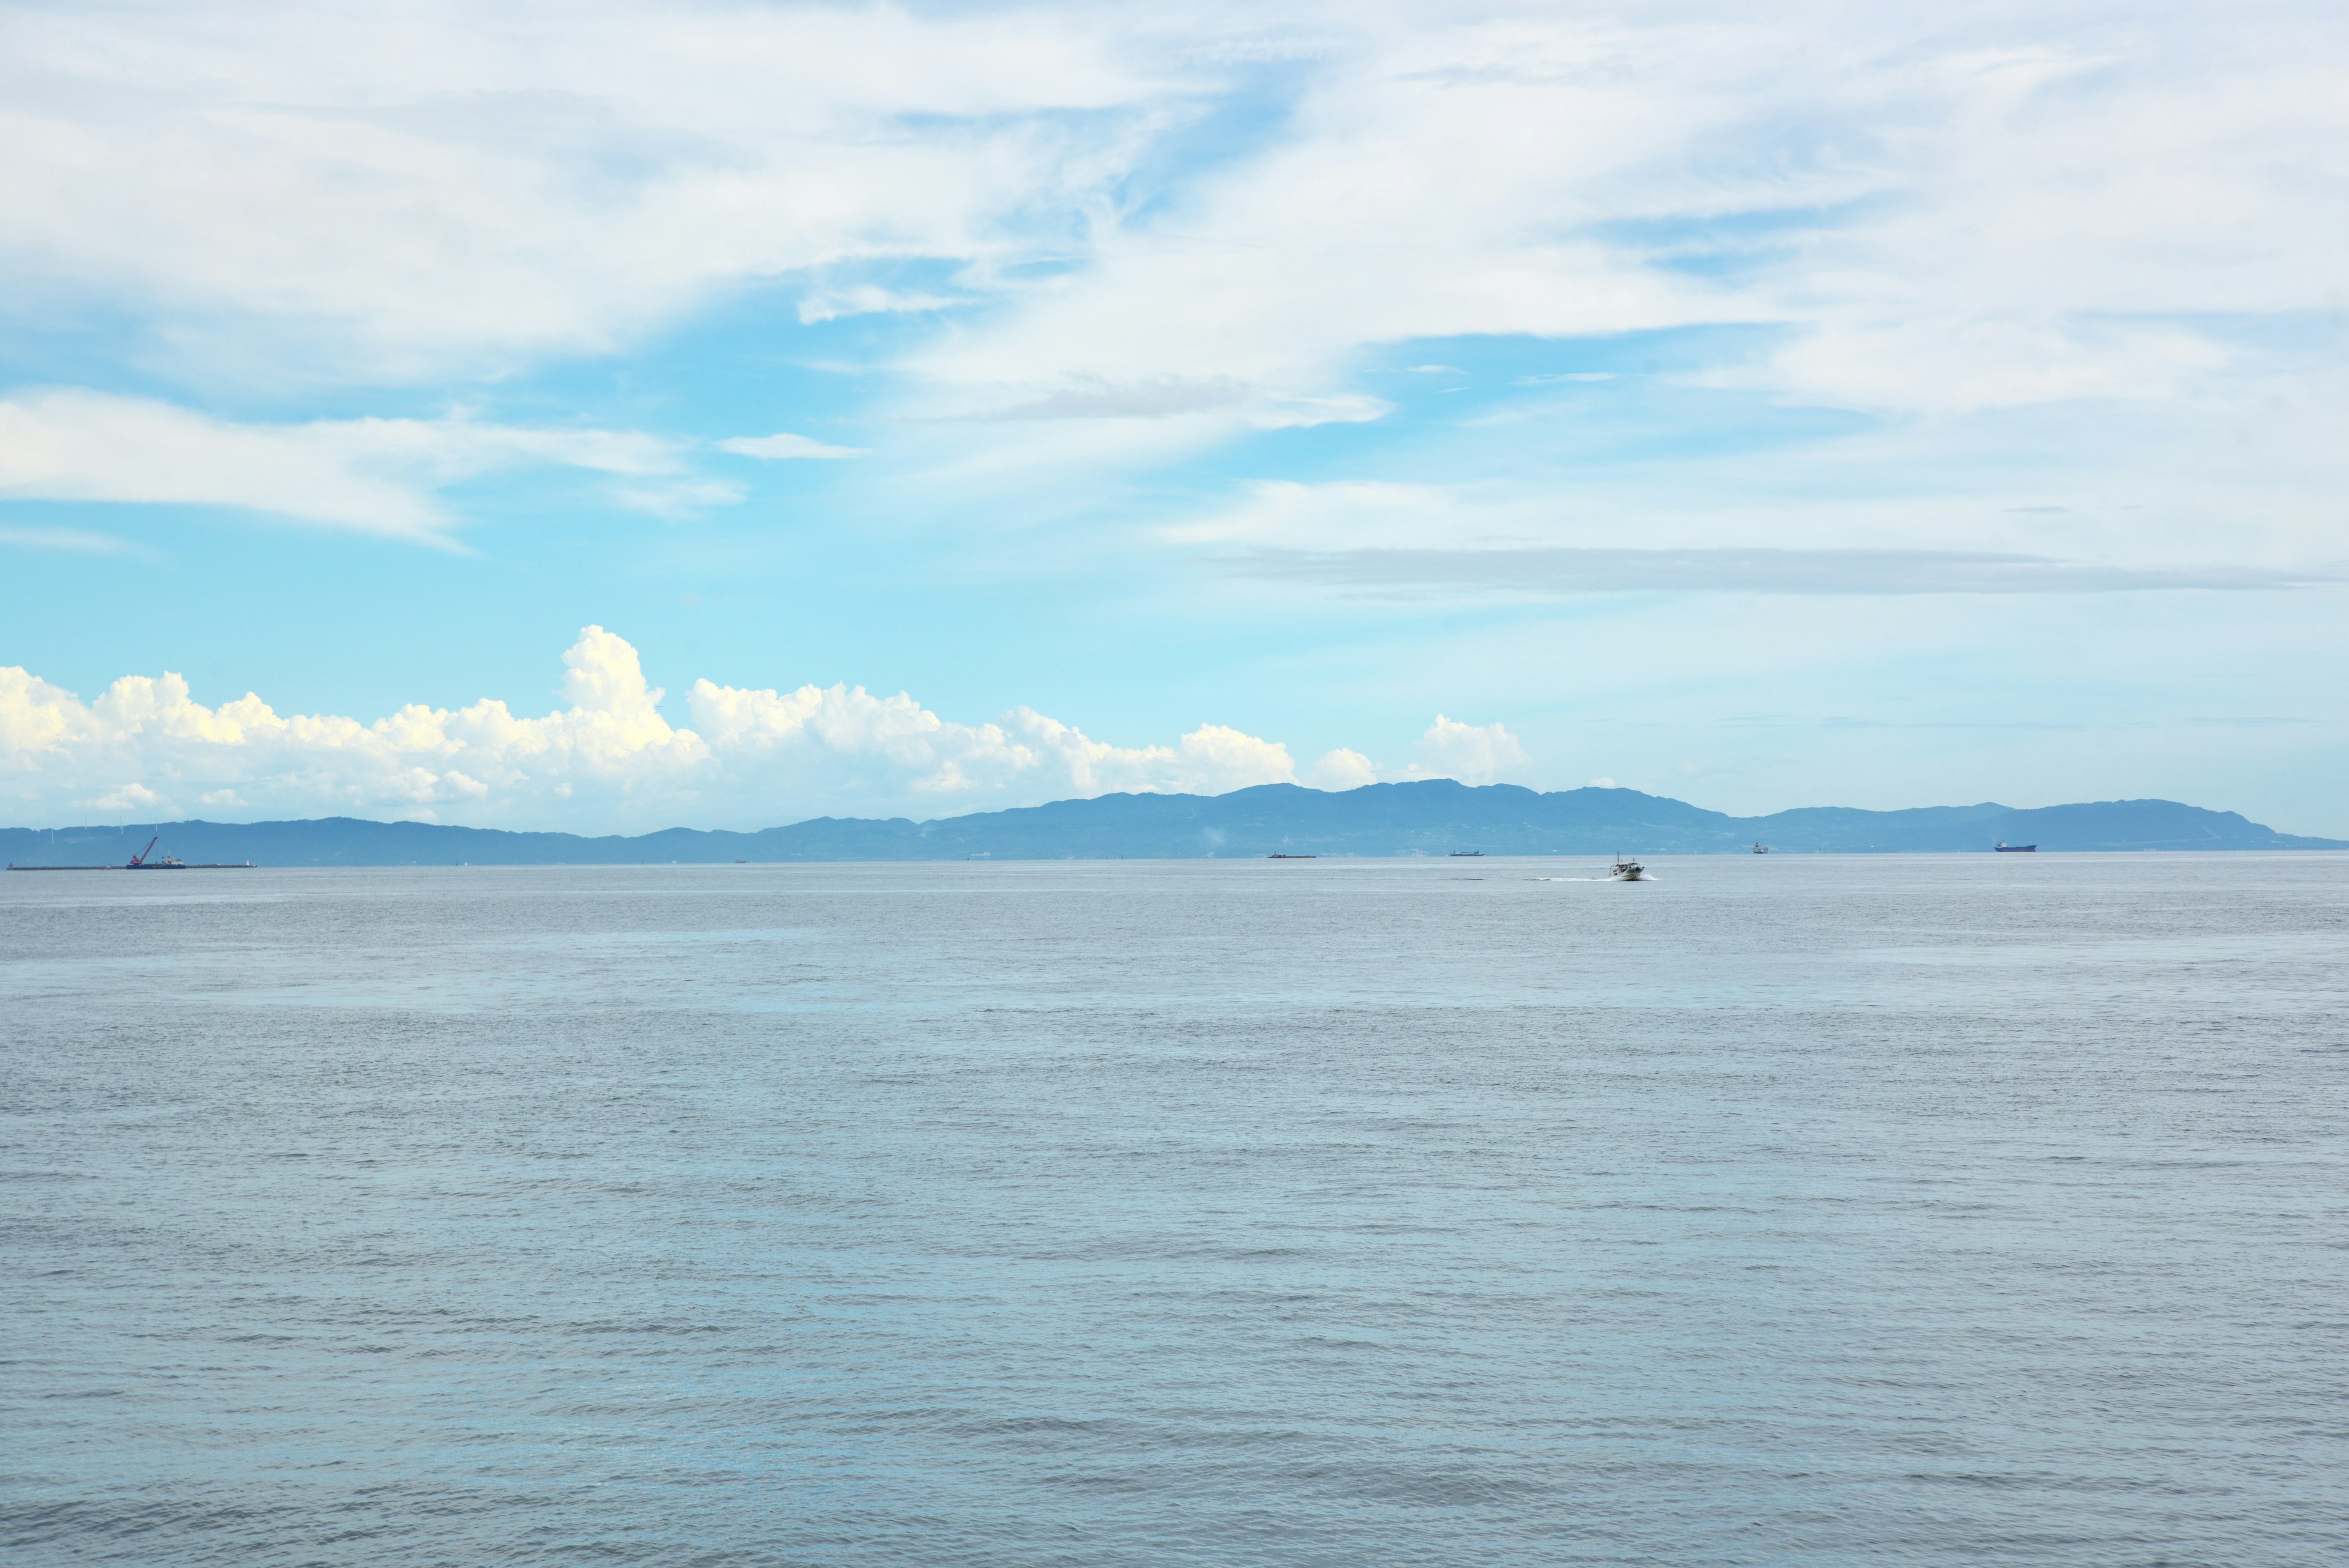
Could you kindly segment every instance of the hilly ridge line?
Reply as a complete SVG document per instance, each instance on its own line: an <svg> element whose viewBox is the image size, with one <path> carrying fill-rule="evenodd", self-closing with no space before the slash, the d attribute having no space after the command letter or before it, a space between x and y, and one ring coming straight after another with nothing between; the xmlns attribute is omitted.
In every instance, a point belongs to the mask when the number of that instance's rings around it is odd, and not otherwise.
<svg viewBox="0 0 2349 1568"><path fill-rule="evenodd" d="M2023 809L1990 804L1887 811L1810 806L1740 818L1635 790L1594 787L1545 794L1514 785L1427 780L1324 793L1292 784L1264 784L1219 795L1113 794L937 819L821 817L752 832L672 828L635 836L592 836L337 817L239 824L196 821L0 831L0 850L11 864L121 863L114 849L133 833L161 835L164 851L186 859L286 866L701 863L883 860L1246 857L1274 854L1391 857L1480 851L1487 855L1701 854L1744 852L1757 840L1784 854L1988 851L1999 841L2057 851L2345 849L2349 842L2282 834L2239 815L2162 800L2100 802Z"/></svg>

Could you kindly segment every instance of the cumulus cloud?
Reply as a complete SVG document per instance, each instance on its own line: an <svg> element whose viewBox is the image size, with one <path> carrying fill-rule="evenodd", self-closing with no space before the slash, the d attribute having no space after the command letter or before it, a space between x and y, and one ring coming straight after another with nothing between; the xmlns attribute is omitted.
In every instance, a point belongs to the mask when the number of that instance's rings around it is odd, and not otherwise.
<svg viewBox="0 0 2349 1568"><path fill-rule="evenodd" d="M1120 791L1216 793L1297 777L1287 747L1224 725L1203 724L1170 744L1116 746L1024 706L979 725L945 720L904 693L879 697L857 686L748 689L697 680L688 697L691 728L672 724L631 643L592 625L564 655L563 710L523 718L492 698L456 711L410 705L371 723L329 715L282 715L255 693L207 708L178 674L123 677L88 703L19 668L0 668L0 791L21 818L57 818L67 810L158 815L195 809L305 815L336 812L493 823L659 826L686 819L759 826L822 810L949 815L957 811Z"/></svg>
<svg viewBox="0 0 2349 1568"><path fill-rule="evenodd" d="M431 543L447 543L450 516L437 494L439 487L500 469L554 464L594 471L630 483L625 495L658 509L678 495L727 500L732 493L695 492L672 445L644 434L593 430L551 430L479 422L458 415L430 420L367 418L276 425L232 422L155 400L58 389L0 399L0 494L29 499L202 504L244 508L301 522ZM68 548L99 548L102 536L38 529L19 542Z"/></svg>
<svg viewBox="0 0 2349 1568"><path fill-rule="evenodd" d="M1358 751L1340 747L1326 753L1319 759L1305 781L1319 788L1335 791L1355 788L1381 781L1379 770L1370 758Z"/></svg>
<svg viewBox="0 0 2349 1568"><path fill-rule="evenodd" d="M118 787L94 800L79 803L88 809L107 814L125 813L150 809L161 804L161 797L150 789L136 784L129 784Z"/></svg>
<svg viewBox="0 0 2349 1568"><path fill-rule="evenodd" d="M1418 743L1413 763L1403 772L1406 778L1444 777L1473 784L1521 780L1531 771L1532 760L1517 739L1499 722L1476 727L1439 714Z"/></svg>
<svg viewBox="0 0 2349 1568"><path fill-rule="evenodd" d="M254 693L211 709L194 701L181 675L124 676L89 704L18 668L0 668L0 774L23 806L82 800L87 780L134 778L86 803L94 811L174 811L194 805L248 802L257 808L367 813L502 799L568 798L580 787L614 800L683 782L710 753L698 735L672 728L657 711L661 693L647 687L633 647L598 628L588 628L564 657L569 710L537 719L516 718L502 701L488 699L458 711L409 705L371 724L325 714L282 716Z"/></svg>
<svg viewBox="0 0 2349 1568"><path fill-rule="evenodd" d="M1397 767L1382 767L1362 753L1349 748L1337 748L1319 757L1303 782L1325 790L1344 790L1372 784L1449 778L1469 784L1530 782L1535 764L1518 739L1499 722L1476 727L1439 714L1415 745L1411 762Z"/></svg>

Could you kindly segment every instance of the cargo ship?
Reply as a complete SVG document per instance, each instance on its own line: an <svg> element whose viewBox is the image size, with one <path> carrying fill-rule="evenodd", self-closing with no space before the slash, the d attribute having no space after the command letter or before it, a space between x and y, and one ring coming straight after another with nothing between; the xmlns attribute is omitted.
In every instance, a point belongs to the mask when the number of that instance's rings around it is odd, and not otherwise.
<svg viewBox="0 0 2349 1568"><path fill-rule="evenodd" d="M2001 841L1993 846L1996 853L2035 853L2037 847L2035 844L2018 846L2012 846Z"/></svg>

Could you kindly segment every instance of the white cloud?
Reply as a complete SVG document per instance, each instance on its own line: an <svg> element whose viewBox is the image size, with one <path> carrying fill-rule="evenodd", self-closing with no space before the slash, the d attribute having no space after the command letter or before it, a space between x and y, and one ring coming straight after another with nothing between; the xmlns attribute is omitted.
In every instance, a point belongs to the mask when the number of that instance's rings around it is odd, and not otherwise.
<svg viewBox="0 0 2349 1568"><path fill-rule="evenodd" d="M0 524L0 544L18 547L116 556L134 553L135 547L127 541L100 533L78 529L44 526L29 527ZM5 451L0 451L0 462L5 462Z"/></svg>
<svg viewBox="0 0 2349 1568"><path fill-rule="evenodd" d="M1482 562L1488 577L1476 591L1675 591L1672 581L1626 582L1595 555L1582 576L1568 553L1721 552L1712 577L1679 587L1737 591L1739 572L1754 592L1784 586L1756 562L1739 566L1735 552L1813 552L1821 569L1877 556L1884 566L2008 556L2018 592L2201 586L2241 587L2340 581L2343 562L2336 497L2349 480L2349 448L2331 436L2349 391L2349 374L2317 368L2287 381L2161 407L2123 399L1969 422L1900 420L1774 449L1671 450L1556 464L1514 455L1513 445L1543 439L1536 422L1494 423L1444 453L1472 476L1438 483L1356 480L1259 481L1154 530L1155 538L1207 556L1229 579L1276 579L1284 597L1306 584L1395 601L1444 597L1464 587L1456 572ZM1843 571L1839 592L1920 591L1923 581L1886 582L1884 571ZM1542 551L1558 553L1547 574L1528 569ZM2256 414L2222 412L2238 399L2260 402ZM1952 591L1998 588L1981 577Z"/></svg>
<svg viewBox="0 0 2349 1568"><path fill-rule="evenodd" d="M1338 748L1326 753L1318 760L1306 781L1317 788L1334 791L1351 789L1380 782L1380 772L1369 757L1350 748Z"/></svg>
<svg viewBox="0 0 2349 1568"><path fill-rule="evenodd" d="M611 801L685 780L709 754L698 735L672 729L657 711L661 693L646 686L634 648L598 628L588 628L564 657L569 710L539 719L519 719L494 699L456 711L410 705L372 724L326 714L282 716L254 693L212 709L194 701L182 676L124 676L89 704L16 668L0 668L0 774L21 804L35 810L80 795L94 781L135 773L143 783L118 789L92 808L173 810L229 790L260 809L378 811L486 801L494 792L523 803L548 785L590 784Z"/></svg>
<svg viewBox="0 0 2349 1568"><path fill-rule="evenodd" d="M136 0L122 7L17 5L0 23L0 263L40 296L95 295L135 309L178 363L356 379L494 372L544 354L604 351L747 278L834 275L856 262L936 258L977 266L1030 254L1036 227L1061 242L1067 213L1100 199L1198 73L1083 12L924 16L895 6L671 6L619 0L509 0L493 16L455 0L326 10L273 0L223 0L202 14ZM811 292L813 317L911 303L846 276Z"/></svg>
<svg viewBox="0 0 2349 1568"><path fill-rule="evenodd" d="M1439 714L1416 746L1413 762L1399 775L1404 778L1452 778L1469 784L1525 781L1532 770L1532 760L1517 738L1498 722L1475 727Z"/></svg>
<svg viewBox="0 0 2349 1568"><path fill-rule="evenodd" d="M606 351L751 279L792 279L802 318L1009 305L916 358L918 370L963 391L1233 379L1272 400L1344 397L1346 367L1365 346L1454 335L1612 333L1704 323L1777 323L1797 330L1765 378L1790 394L1868 407L1993 406L2093 394L2194 369L2158 338L2203 331L2188 317L2332 307L2349 212L2308 194L2338 183L2349 139L2342 38L2320 5L2176 11L2126 26L2098 0L1915 9L1857 4L1384 7L896 9L511 0L494 19L449 0L372 9L227 0L195 12L154 1L104 6L17 5L0 22L0 259L24 307L98 298L146 326L154 351L183 366L353 379L500 371L554 354ZM1216 105L1258 91L1266 57L1291 66L1278 130L1231 156L1190 160L1182 135Z"/></svg>
<svg viewBox="0 0 2349 1568"><path fill-rule="evenodd" d="M20 821L57 820L71 810L155 815L196 809L285 815L347 814L523 826L771 825L820 813L932 815L1118 792L1217 793L1299 778L1288 747L1221 724L1204 723L1170 743L1120 747L1024 706L978 725L947 721L904 693L879 697L860 687L740 688L697 680L687 696L692 728L672 724L631 643L592 625L564 655L563 710L523 718L494 698L455 711L411 704L371 723L333 715L281 715L255 693L210 708L194 701L182 676L124 676L89 703L18 668L0 667L0 797ZM1309 774L1314 787L1342 790L1386 778L1456 777L1474 784L1522 775L1529 764L1516 739L1499 723L1476 728L1439 715L1405 768L1383 774L1362 753L1341 748L1322 755Z"/></svg>
<svg viewBox="0 0 2349 1568"><path fill-rule="evenodd" d="M867 284L840 288L818 290L802 298L796 314L802 324L812 325L852 316L942 310L971 302L968 299L917 291L891 290L876 285Z"/></svg>
<svg viewBox="0 0 2349 1568"><path fill-rule="evenodd" d="M1026 797L1086 796L1121 791L1219 793L1251 784L1294 780L1294 767L1285 748L1219 725L1202 725L1174 745L1126 748L1094 741L1079 730L1022 706L994 722L973 726L944 721L904 694L878 699L861 688L804 686L789 693L720 686L698 680L690 697L695 722L722 755L782 762L854 759L881 765L883 775L922 795L941 797L937 809L954 809L953 796L1017 789Z"/></svg>
<svg viewBox="0 0 2349 1568"><path fill-rule="evenodd" d="M1460 336L1588 336L1712 325L1767 327L1701 379L1803 402L1893 415L1953 416L2024 406L2199 400L2200 417L2273 406L2299 343L2240 331L2240 317L2339 309L2340 286L2322 259L2349 247L2349 207L2309 199L2349 178L2349 99L2338 92L2344 41L2315 6L2175 12L2122 29L2106 6L2087 4L1920 10L1863 5L1316 9L1312 64L1278 136L1185 182L1179 196L1094 228L1085 265L916 358L917 369L967 395L1051 374L1115 385L1226 378L1266 398L1330 396L1378 346Z"/></svg>
<svg viewBox="0 0 2349 1568"><path fill-rule="evenodd" d="M947 721L904 694L879 698L857 686L747 689L696 680L688 700L694 728L671 724L632 644L592 625L564 655L564 709L539 718L522 718L493 698L455 711L410 705L371 723L330 715L281 715L254 693L212 708L195 701L182 676L124 677L89 703L17 668L0 668L0 795L21 819L55 818L71 810L160 815L197 808L263 813L418 815L486 823L662 826L684 820L761 826L824 811L935 815L1119 791L1215 793L1296 778L1287 748L1223 725L1202 724L1170 745L1115 746L1025 707L976 726Z"/></svg>
<svg viewBox="0 0 2349 1568"><path fill-rule="evenodd" d="M446 543L451 518L437 494L438 487L497 470L536 465L571 466L634 483L626 493L656 509L674 499L728 500L737 493L697 488L670 444L645 434L592 430L550 430L478 422L459 414L433 420L359 419L278 425L234 423L149 400L57 389L0 399L0 495L51 500L203 504L244 508L297 521L430 543ZM104 535L29 529L23 543L98 549Z"/></svg>
<svg viewBox="0 0 2349 1568"><path fill-rule="evenodd" d="M763 437L740 437L723 440L717 443L720 450L744 456L773 461L802 459L841 460L864 455L863 449L825 443L795 434L784 432Z"/></svg>
<svg viewBox="0 0 2349 1568"><path fill-rule="evenodd" d="M1534 763L1517 738L1500 722L1475 727L1439 714L1416 744L1411 763L1397 768L1382 768L1361 753L1347 748L1333 749L1318 760L1305 780L1316 788L1342 791L1371 784L1448 778L1476 786L1498 782L1530 783Z"/></svg>
<svg viewBox="0 0 2349 1568"><path fill-rule="evenodd" d="M93 800L77 803L87 809L105 814L113 814L149 810L161 804L161 797L143 785L134 783L122 785Z"/></svg>
<svg viewBox="0 0 2349 1568"><path fill-rule="evenodd" d="M0 325L106 364L106 386L195 385L191 406L285 409L321 387L343 411L387 383L454 378L559 395L566 370L727 303L740 313L663 343L661 378L719 340L735 370L916 345L839 384L911 413L1021 410L1017 421L842 426L778 410L703 431L872 428L876 453L851 470L901 533L840 519L843 549L908 551L932 514L963 529L1033 530L1050 567L1132 582L1154 567L1111 558L1164 511L1240 474L1343 475L1351 452L1387 484L1266 486L1181 535L1210 548L1920 546L2136 564L2338 562L2344 480L2339 258L2348 253L2349 105L2335 7L2125 7L2099 0L1921 7L1834 3L1216 7L660 5L625 0L380 6L22 0L0 16ZM450 538L444 485L521 463L581 464L637 504L676 512L736 493L646 438L463 420L239 423L138 400L17 392L0 413L5 493L233 505L412 539ZM1008 718L920 742L915 762L812 742L774 799L992 802L1048 776L1175 776L1213 745L1056 750ZM455 761L360 739L243 742L286 759L240 799L449 797L412 811L607 811L584 763L498 773L487 742ZM1736 664L1752 651L1712 607L1570 647L1548 670ZM98 799L132 780L185 803L218 743L146 731L75 753L68 799ZM759 763L724 752L662 776L656 749L638 798L761 821ZM1396 416L1373 393L1413 405L1394 441L1249 439L1264 424ZM1783 637L1853 636L1845 607L1811 620L1739 611ZM12 525L0 545L102 551L106 535ZM1872 625L1920 671L1954 669L1909 640L1910 607ZM1603 333L1616 349L1524 357L1516 339ZM1609 388L1505 388L1518 369L1593 376L1620 374ZM1212 441L1247 442L1205 474L1176 465ZM1472 367L1479 394L1437 399L1444 365ZM2251 668L2186 623L2172 645ZM1868 421L1785 415L1770 401L1868 410ZM1296 617L1297 589L1237 582ZM1882 659L1851 642L1847 665L1891 680ZM2282 691L2322 655L2273 666ZM1529 685L1477 700L1545 705ZM885 472L902 452L928 484ZM2044 617L2010 639L2040 649Z"/></svg>

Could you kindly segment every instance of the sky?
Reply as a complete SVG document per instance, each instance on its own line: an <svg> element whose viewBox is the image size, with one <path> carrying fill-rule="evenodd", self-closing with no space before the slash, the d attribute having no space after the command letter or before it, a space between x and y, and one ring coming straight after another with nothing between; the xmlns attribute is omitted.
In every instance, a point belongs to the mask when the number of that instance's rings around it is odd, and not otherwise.
<svg viewBox="0 0 2349 1568"><path fill-rule="evenodd" d="M930 817L1100 793L1445 777L1562 789L1603 781L1733 812L2168 796L2295 831L2349 836L2349 14L2320 4L1248 4L869 5L11 1L0 21L0 819L15 826L344 815L595 832L773 825L823 814Z"/></svg>

